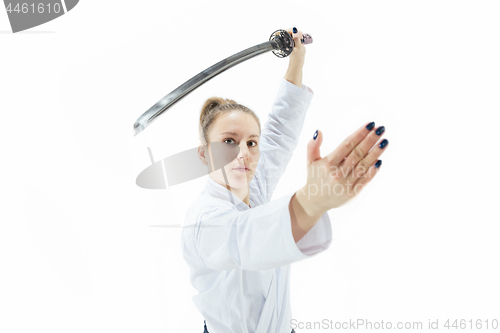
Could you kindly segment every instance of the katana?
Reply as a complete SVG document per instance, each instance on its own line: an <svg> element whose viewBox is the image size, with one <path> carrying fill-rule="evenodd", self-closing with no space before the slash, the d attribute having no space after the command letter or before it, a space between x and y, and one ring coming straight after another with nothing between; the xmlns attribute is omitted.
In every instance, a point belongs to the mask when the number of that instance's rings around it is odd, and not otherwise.
<svg viewBox="0 0 500 333"><path fill-rule="evenodd" d="M286 30L279 29L271 34L269 41L251 47L233 55L219 62L196 75L178 87L160 100L140 116L134 124L134 136L142 131L169 108L192 91L222 72L242 62L261 54L271 51L277 56L281 58L289 56L292 52L295 45L293 38ZM308 34L303 34L302 44L308 44L312 43L312 37Z"/></svg>

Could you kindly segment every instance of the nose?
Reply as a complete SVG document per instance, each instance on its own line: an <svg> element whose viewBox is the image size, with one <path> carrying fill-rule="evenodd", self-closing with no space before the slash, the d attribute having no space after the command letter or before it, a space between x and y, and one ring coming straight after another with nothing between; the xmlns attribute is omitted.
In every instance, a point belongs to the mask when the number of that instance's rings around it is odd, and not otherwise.
<svg viewBox="0 0 500 333"><path fill-rule="evenodd" d="M240 151L238 155L238 158L244 158L245 160L249 158L249 149L246 143L247 142L242 142L244 143L240 144Z"/></svg>

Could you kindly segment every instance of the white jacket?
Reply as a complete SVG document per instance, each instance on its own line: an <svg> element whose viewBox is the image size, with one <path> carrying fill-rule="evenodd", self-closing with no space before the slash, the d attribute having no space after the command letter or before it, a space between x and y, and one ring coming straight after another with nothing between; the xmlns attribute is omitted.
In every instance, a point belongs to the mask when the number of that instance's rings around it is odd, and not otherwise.
<svg viewBox="0 0 500 333"><path fill-rule="evenodd" d="M181 239L183 255L190 268L190 282L199 293L191 298L206 321L207 328L210 333L286 333L291 332L290 279L290 264L310 257L328 248L332 240L331 224L328 213L324 214L312 229L296 243L292 235L289 203L294 192L269 203L271 196L297 145L305 117L313 96L312 91L304 84L301 89L283 78L267 121L261 132L260 143L260 157L254 177L250 183L250 207L208 175L205 189L198 196L187 212Z"/></svg>

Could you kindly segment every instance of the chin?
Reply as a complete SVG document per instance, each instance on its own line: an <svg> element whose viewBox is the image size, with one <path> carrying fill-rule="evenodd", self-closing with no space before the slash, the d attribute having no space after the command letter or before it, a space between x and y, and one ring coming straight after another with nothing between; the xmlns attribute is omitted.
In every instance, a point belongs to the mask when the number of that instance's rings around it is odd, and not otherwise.
<svg viewBox="0 0 500 333"><path fill-rule="evenodd" d="M229 179L228 178L229 184L230 186L234 188L246 188L248 185L248 181L246 177L233 177Z"/></svg>
<svg viewBox="0 0 500 333"><path fill-rule="evenodd" d="M254 173L252 170L245 174L236 171L232 171L231 177L228 178L228 179L230 183L229 185L235 188L240 188L247 187L254 175Z"/></svg>

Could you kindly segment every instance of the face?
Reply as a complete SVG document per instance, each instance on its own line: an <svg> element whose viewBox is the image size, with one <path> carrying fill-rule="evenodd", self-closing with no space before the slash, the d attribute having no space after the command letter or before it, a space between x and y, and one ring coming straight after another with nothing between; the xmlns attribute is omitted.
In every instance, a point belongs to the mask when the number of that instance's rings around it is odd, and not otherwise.
<svg viewBox="0 0 500 333"><path fill-rule="evenodd" d="M209 135L209 142L221 142L230 145L238 145L240 150L236 158L224 167L228 182L231 188L247 188L255 173L260 156L259 149L260 132L258 123L254 117L246 113L237 110L220 114L212 125ZM226 184L221 168L210 174L213 180L222 185Z"/></svg>

